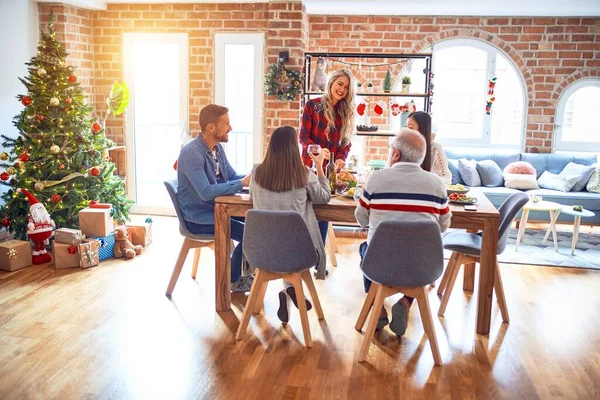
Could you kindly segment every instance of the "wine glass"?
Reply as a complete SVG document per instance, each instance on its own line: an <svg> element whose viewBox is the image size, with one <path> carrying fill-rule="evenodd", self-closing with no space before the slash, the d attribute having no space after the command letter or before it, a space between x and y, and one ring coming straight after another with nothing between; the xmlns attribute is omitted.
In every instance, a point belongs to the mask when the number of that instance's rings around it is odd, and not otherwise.
<svg viewBox="0 0 600 400"><path fill-rule="evenodd" d="M307 151L315 156L320 154L321 150L321 146L318 144L311 144L307 146ZM314 160L313 162L313 168L317 168L316 167L314 164Z"/></svg>
<svg viewBox="0 0 600 400"><path fill-rule="evenodd" d="M354 193L353 197L356 203L358 203L363 193L363 189L360 187L356 187Z"/></svg>

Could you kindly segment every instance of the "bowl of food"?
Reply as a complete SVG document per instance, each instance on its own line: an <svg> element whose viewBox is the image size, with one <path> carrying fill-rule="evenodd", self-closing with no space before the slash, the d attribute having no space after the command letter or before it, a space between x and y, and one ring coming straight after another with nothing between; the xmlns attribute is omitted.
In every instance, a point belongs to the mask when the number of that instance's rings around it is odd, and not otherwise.
<svg viewBox="0 0 600 400"><path fill-rule="evenodd" d="M346 171L344 171L337 173L337 174L336 179L344 182L347 182L348 186L348 188L355 187L357 183L357 179L355 175L351 173Z"/></svg>
<svg viewBox="0 0 600 400"><path fill-rule="evenodd" d="M465 194L469 192L470 188L464 185L460 184L455 184L453 185L446 185L446 187L448 195L455 193L460 194Z"/></svg>
<svg viewBox="0 0 600 400"><path fill-rule="evenodd" d="M465 195L467 194L461 193L453 193L449 195L449 198L450 202L458 204L474 204L477 202L477 198L475 197Z"/></svg>
<svg viewBox="0 0 600 400"><path fill-rule="evenodd" d="M336 179L336 185L335 183L336 193L341 193L345 192L348 188L348 182L338 179Z"/></svg>

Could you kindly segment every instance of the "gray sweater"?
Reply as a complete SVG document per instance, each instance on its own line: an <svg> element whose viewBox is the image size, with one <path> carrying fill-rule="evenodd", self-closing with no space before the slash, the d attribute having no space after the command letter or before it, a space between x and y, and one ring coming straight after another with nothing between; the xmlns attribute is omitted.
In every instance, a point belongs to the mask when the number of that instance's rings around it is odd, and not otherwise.
<svg viewBox="0 0 600 400"><path fill-rule="evenodd" d="M319 257L317 272L317 279L325 279L326 256L323 243L312 204L327 204L331 197L329 185L327 178L318 178L314 173L307 169L308 177L308 182L306 187L285 192L275 192L267 190L263 188L255 182L253 173L250 185L250 196L253 203L253 208L265 210L275 210L296 211L300 213L306 222Z"/></svg>

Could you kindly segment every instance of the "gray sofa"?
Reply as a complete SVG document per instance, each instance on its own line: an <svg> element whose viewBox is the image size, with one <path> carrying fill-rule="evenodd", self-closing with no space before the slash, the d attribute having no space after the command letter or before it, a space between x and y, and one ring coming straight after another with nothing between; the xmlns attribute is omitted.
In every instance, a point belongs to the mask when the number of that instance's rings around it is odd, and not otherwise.
<svg viewBox="0 0 600 400"><path fill-rule="evenodd" d="M510 163L517 161L525 161L535 166L538 179L545 170L558 175L569 162L585 165L591 165L597 162L596 155L543 154L535 153L499 152L477 149L446 149L445 152L449 162L449 167L452 173L452 184L464 183L457 168L457 160L463 158L479 161L486 160L493 160L503 170ZM592 193L585 190L578 192L563 192L545 189L535 189L524 191L528 194L540 196L545 200L567 205L579 205L595 213L594 217L582 219L582 224L589 224L600 225L600 193ZM484 193L495 206L499 207L508 196L518 190L505 187L473 187L470 193L475 196L480 192ZM549 220L549 212L530 212L528 220ZM573 222L572 216L561 214L558 221Z"/></svg>

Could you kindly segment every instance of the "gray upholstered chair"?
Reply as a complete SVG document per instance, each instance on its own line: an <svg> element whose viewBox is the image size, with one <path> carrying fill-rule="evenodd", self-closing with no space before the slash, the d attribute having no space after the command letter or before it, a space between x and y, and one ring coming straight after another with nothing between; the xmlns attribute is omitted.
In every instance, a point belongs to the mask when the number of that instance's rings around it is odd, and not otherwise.
<svg viewBox="0 0 600 400"><path fill-rule="evenodd" d="M179 255L166 291L166 296L170 297L173 291L190 249L196 249L195 251L192 272L192 279L196 278L201 249L204 247L210 247L214 250L214 235L197 235L192 233L187 229L177 198L177 180L165 181L164 184L169 194L176 212L179 222L179 228L180 234L184 237L184 241L180 250Z"/></svg>
<svg viewBox="0 0 600 400"><path fill-rule="evenodd" d="M259 313L263 305L263 301L268 282L277 279L284 279L293 285L297 298L306 347L312 347L312 342L306 306L302 281L306 283L316 310L319 320L325 319L323 313L309 269L317 263L317 253L306 224L300 213L293 211L282 211L250 210L247 214L245 222L243 249L244 256L248 263L255 268L256 274L236 336L236 340L240 340L248 325L251 314Z"/></svg>
<svg viewBox="0 0 600 400"><path fill-rule="evenodd" d="M415 222L398 220L388 220L379 224L371 240L362 264L363 273L373 282L368 293L354 329L361 331L371 309L371 316L360 351L358 361L364 362L377 325L379 314L385 298L400 292L416 299L419 308L424 329L429 339L435 365L442 365L430 308L426 286L432 283L441 275L443 268L443 255L442 242L439 224L428 220Z"/></svg>
<svg viewBox="0 0 600 400"><path fill-rule="evenodd" d="M443 248L454 251L453 252L439 287L438 294L443 295L438 312L439 317L443 315L449 300L458 272L463 264L478 262L481 256L482 240L481 234L470 233L462 231L457 231L450 233L443 238ZM504 252L512 223L517 214L529 200L529 196L524 193L520 192L512 195L503 202L498 211L500 215L499 236L497 251L497 255ZM502 317L504 322L509 322L509 317L498 262L496 259L494 286Z"/></svg>

